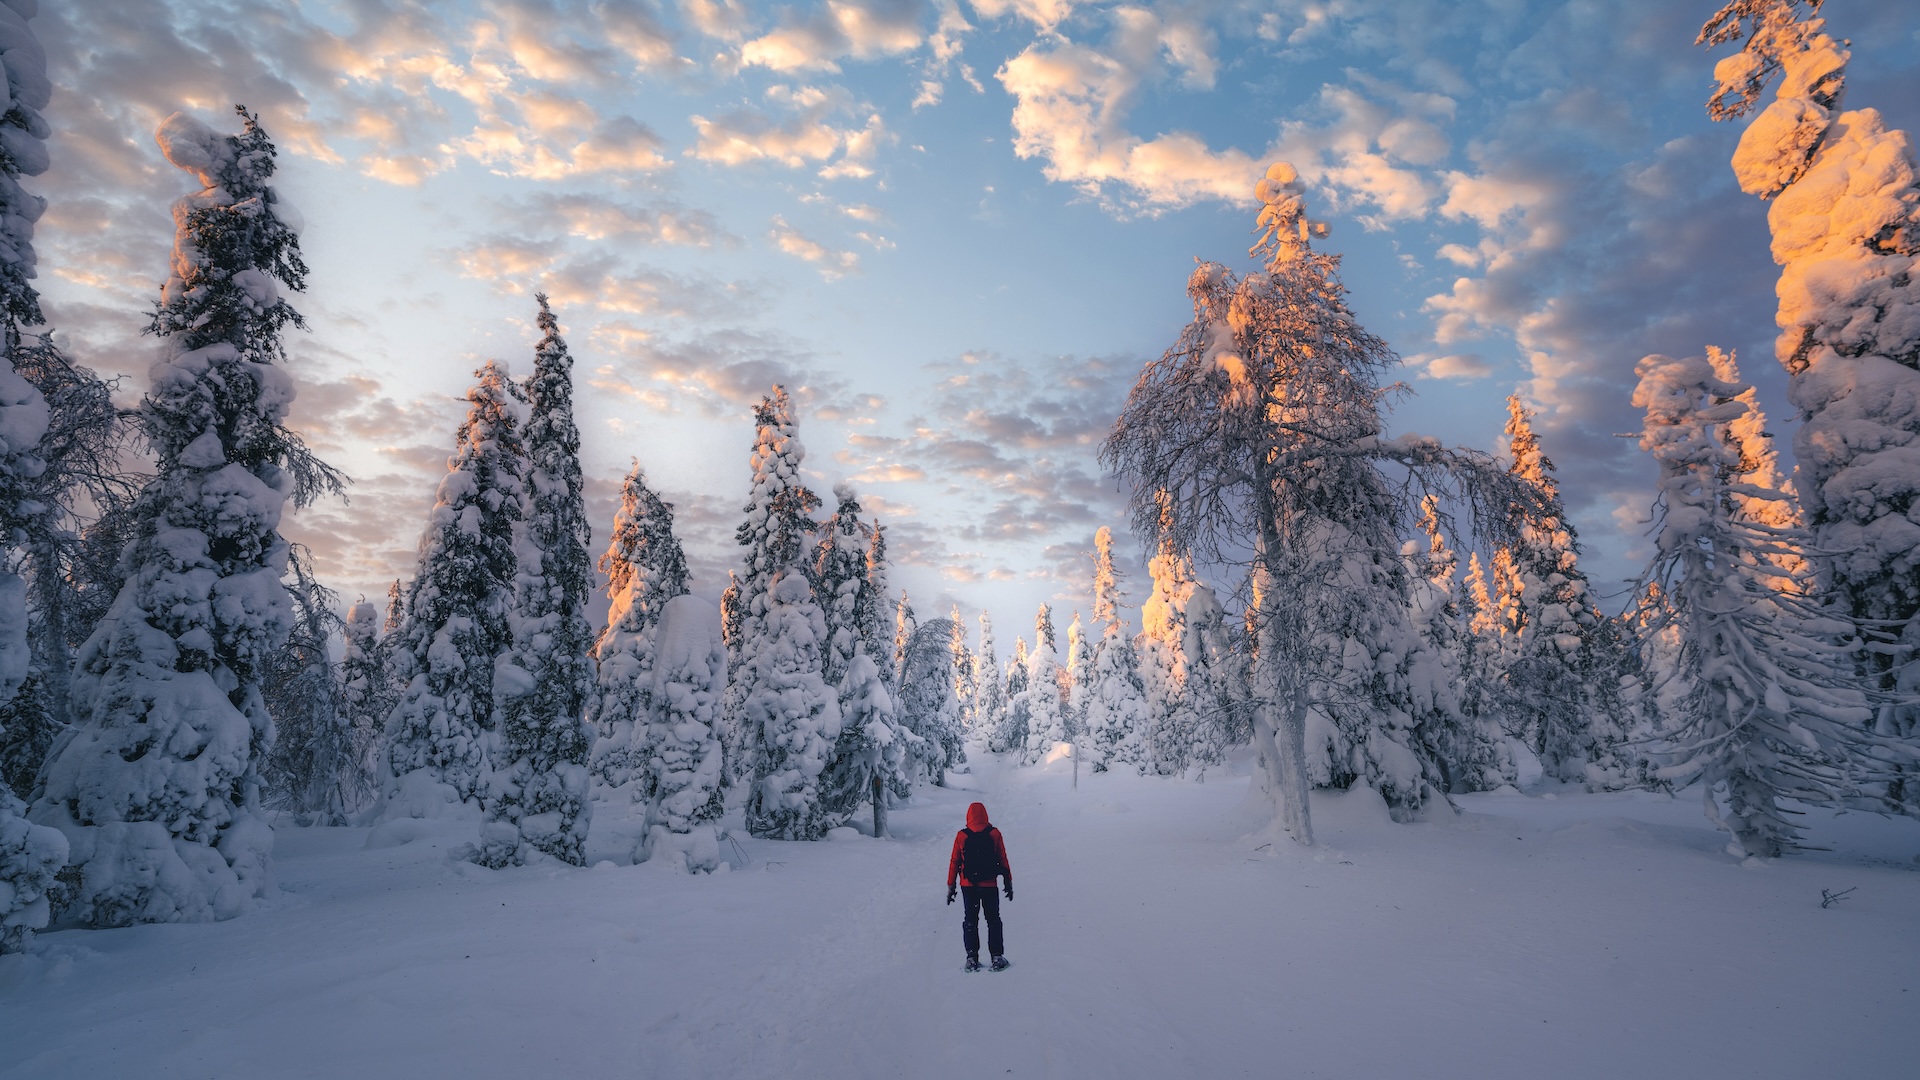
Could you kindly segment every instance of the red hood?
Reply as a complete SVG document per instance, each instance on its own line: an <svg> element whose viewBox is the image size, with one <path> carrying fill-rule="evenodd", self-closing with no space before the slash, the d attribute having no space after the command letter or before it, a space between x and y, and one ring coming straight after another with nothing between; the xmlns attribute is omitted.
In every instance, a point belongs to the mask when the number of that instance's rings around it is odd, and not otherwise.
<svg viewBox="0 0 1920 1080"><path fill-rule="evenodd" d="M987 811L983 803L975 802L968 807L966 819L968 829L977 832L985 830L991 826Z"/></svg>

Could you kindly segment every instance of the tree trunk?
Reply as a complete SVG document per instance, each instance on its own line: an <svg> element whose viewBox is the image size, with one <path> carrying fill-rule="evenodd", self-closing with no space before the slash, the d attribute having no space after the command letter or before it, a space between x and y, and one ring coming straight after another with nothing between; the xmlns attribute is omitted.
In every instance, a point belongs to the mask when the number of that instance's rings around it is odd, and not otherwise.
<svg viewBox="0 0 1920 1080"><path fill-rule="evenodd" d="M873 834L876 839L886 838L886 804L887 800L884 779L876 772L872 779Z"/></svg>
<svg viewBox="0 0 1920 1080"><path fill-rule="evenodd" d="M1313 846L1304 743L1308 699L1305 673L1296 668L1283 672L1290 687L1276 726L1275 711L1281 708L1282 668L1287 652L1282 645L1277 606L1288 601L1279 596L1266 560L1280 545L1271 512L1262 512L1255 571L1263 578L1265 587L1258 590L1261 601L1257 615L1260 646L1256 660L1254 726L1256 747L1269 775L1269 790L1282 826L1302 846Z"/></svg>

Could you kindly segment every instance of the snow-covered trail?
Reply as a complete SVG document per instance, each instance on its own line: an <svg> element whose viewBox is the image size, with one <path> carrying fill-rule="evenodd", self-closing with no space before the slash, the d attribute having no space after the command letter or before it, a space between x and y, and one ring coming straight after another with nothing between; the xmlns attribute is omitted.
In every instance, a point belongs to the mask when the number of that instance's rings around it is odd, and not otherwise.
<svg viewBox="0 0 1920 1080"><path fill-rule="evenodd" d="M0 1077L787 1077L1434 1076L1523 1077L1903 1075L1912 1065L1909 1029L1920 992L1920 824L1822 817L1818 838L1837 848L1750 869L1728 859L1694 803L1647 795L1475 796L1462 816L1402 827L1365 793L1314 799L1322 847L1310 852L1245 836L1243 774L1198 784L1103 774L1070 790L1066 762L1019 770L977 754L973 773L895 813L888 843L850 835L816 845L748 841L743 869L698 879L630 865L485 871L447 858L457 828L371 849L365 829L284 830L279 841L282 896L232 923L47 934L31 956L0 958ZM962 974L958 907L944 905L944 867L951 838L972 798L985 800L1007 838L1018 898L1005 906L1010 972ZM591 856L619 860L630 824L601 808ZM1819 908L1820 888L1860 888L1831 910Z"/></svg>

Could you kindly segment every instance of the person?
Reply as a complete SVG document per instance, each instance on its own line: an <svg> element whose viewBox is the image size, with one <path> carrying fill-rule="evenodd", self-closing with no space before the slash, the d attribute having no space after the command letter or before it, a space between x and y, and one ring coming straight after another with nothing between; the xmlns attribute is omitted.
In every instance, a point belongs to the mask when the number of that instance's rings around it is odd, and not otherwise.
<svg viewBox="0 0 1920 1080"><path fill-rule="evenodd" d="M963 940L967 956L966 971L980 971L978 922L983 909L987 924L991 969L998 972L1010 966L1004 955L1004 940L995 880L1004 876L1004 895L1009 902L1014 898L1011 871L1001 832L992 826L983 802L973 802L967 810L966 827L956 834L949 862L947 904L954 904L957 895L956 877L964 897Z"/></svg>

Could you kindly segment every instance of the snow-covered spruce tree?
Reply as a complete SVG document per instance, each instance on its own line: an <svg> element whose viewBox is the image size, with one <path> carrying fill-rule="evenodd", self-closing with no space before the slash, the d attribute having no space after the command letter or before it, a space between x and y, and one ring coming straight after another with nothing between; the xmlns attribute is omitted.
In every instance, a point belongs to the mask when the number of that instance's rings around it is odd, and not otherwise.
<svg viewBox="0 0 1920 1080"><path fill-rule="evenodd" d="M1024 717L1026 734L1021 761L1026 764L1038 762L1057 742L1066 741L1072 736L1067 727L1067 708L1059 689L1057 650L1050 604L1041 603L1036 616L1036 643L1026 657L1025 688L1019 696L1016 708Z"/></svg>
<svg viewBox="0 0 1920 1080"><path fill-rule="evenodd" d="M0 336L10 368L27 386L8 383L3 396L13 424L0 437L9 461L6 484L8 543L20 551L28 585L26 622L31 660L25 681L0 701L0 801L10 785L22 796L29 795L57 732L72 722L68 690L74 647L91 632L90 621L71 619L75 578L70 575L88 497L99 514L124 507L138 489L119 464L130 430L113 406L110 387L92 372L70 364L47 333L29 337L23 331L44 321L33 285L37 261L32 234L46 202L21 188L19 177L43 174L50 162L44 142L52 132L41 114L51 96L45 53L28 23L37 5L16 3L0 9L0 34L7 92L0 117ZM23 441L36 424L42 430L31 443Z"/></svg>
<svg viewBox="0 0 1920 1080"><path fill-rule="evenodd" d="M1067 662L1061 674L1061 682L1067 689L1063 695L1064 723L1069 739L1079 745L1087 742L1087 711L1089 696L1092 690L1092 665L1096 643L1087 640L1080 612L1076 609L1070 621L1067 632Z"/></svg>
<svg viewBox="0 0 1920 1080"><path fill-rule="evenodd" d="M862 594L866 587L868 539L865 525L860 519L861 508L856 493L848 482L835 484L836 511L822 527L822 536L813 557L813 576L827 630L823 675L830 686L840 686L852 657L862 641Z"/></svg>
<svg viewBox="0 0 1920 1080"><path fill-rule="evenodd" d="M1579 548L1573 526L1565 518L1551 464L1531 428L1531 414L1516 395L1508 397L1511 475L1536 488L1536 511L1516 511L1512 523L1513 592L1503 596L1514 647L1506 666L1506 699L1503 710L1509 722L1524 722L1546 775L1560 779L1585 782L1594 787L1616 787L1622 783L1618 746L1630 721L1621 686L1623 656L1611 620L1597 608L1577 560Z"/></svg>
<svg viewBox="0 0 1920 1080"><path fill-rule="evenodd" d="M1137 654L1131 638L1126 635L1119 613L1119 575L1113 561L1111 529L1103 525L1095 534L1093 597L1093 616L1101 634L1086 676L1088 684L1082 720L1094 743L1097 766L1130 765L1143 774L1154 770L1154 747L1157 734L1152 728L1153 716L1146 703ZM1106 654L1110 648L1117 650L1111 657Z"/></svg>
<svg viewBox="0 0 1920 1080"><path fill-rule="evenodd" d="M75 650L89 636L111 597L89 596L85 593L116 591L124 579L109 565L111 581L90 581L88 547L110 547L114 564L123 545L93 544L88 533L116 518L124 521L146 478L128 470L138 432L113 401L113 386L92 371L72 364L48 334L19 338L9 353L14 371L43 395L49 419L37 456L47 465L37 476L23 479L23 497L45 509L24 519L24 542L19 545L28 591L31 670L19 693L0 708L0 780L25 797L35 784L56 734L71 725L70 680Z"/></svg>
<svg viewBox="0 0 1920 1080"><path fill-rule="evenodd" d="M1470 552L1463 589L1459 595L1462 631L1460 668L1461 674L1460 700L1463 715L1473 717L1488 730L1491 739L1502 744L1508 735L1500 708L1504 692L1505 650L1502 627L1485 568L1478 552Z"/></svg>
<svg viewBox="0 0 1920 1080"><path fill-rule="evenodd" d="M1192 766L1202 769L1219 763L1225 746L1217 730L1223 723L1221 691L1208 658L1203 629L1189 619L1188 611L1203 590L1209 615L1217 614L1218 605L1209 590L1197 581L1189 558L1174 545L1171 529L1165 529L1147 566L1153 587L1141 610L1142 630L1134 642L1148 714L1148 761L1153 772L1178 776ZM1162 497L1163 517L1172 509Z"/></svg>
<svg viewBox="0 0 1920 1080"><path fill-rule="evenodd" d="M836 823L820 801L819 777L828 763L840 729L837 696L823 676L828 644L825 620L805 570L806 539L816 526L810 516L820 501L801 481L800 469L805 453L787 392L777 385L755 410L756 440L751 457L752 489L736 539L745 550L746 571L740 582L739 666L728 688L729 711L738 717L744 771L753 778L746 809L746 826L753 835L786 839L817 839Z"/></svg>
<svg viewBox="0 0 1920 1080"><path fill-rule="evenodd" d="M409 679L386 725L385 817L422 817L443 815L456 803L477 815L491 764L487 744L495 723L494 679L497 667L512 644L510 614L517 563L515 538L526 507L526 459L521 430L523 404L519 388L500 364L491 360L476 371L476 384L468 390L469 413L461 425L422 538L416 573L407 590L405 617L392 650L397 666Z"/></svg>
<svg viewBox="0 0 1920 1080"><path fill-rule="evenodd" d="M974 727L976 738L990 745L1004 723L1007 704L1004 682L993 639L990 615L984 608L980 615L980 645L973 655L973 674L976 696Z"/></svg>
<svg viewBox="0 0 1920 1080"><path fill-rule="evenodd" d="M915 763L912 771L927 778L935 784L945 786L945 770L964 761L963 737L955 707L954 659L951 644L955 629L949 619L935 618L915 628L908 642L898 705L899 722L919 741L914 745Z"/></svg>
<svg viewBox="0 0 1920 1080"><path fill-rule="evenodd" d="M288 589L293 611L289 635L282 647L270 654L263 668L262 697L275 725L276 740L263 768L263 801L270 807L289 811L302 823L342 825L369 801L375 785L347 714L341 679L330 656L331 639L346 626L337 611L339 597L316 580L310 551L295 545L288 560L292 578Z"/></svg>
<svg viewBox="0 0 1920 1080"><path fill-rule="evenodd" d="M843 719L829 768L821 782L823 805L842 821L873 796L872 783L875 776L902 795L906 794L908 738L896 734L896 706L875 654L890 660L891 643L879 637L885 626L885 548L879 529L859 521L860 505L849 483L835 486L838 508L829 520L815 558L815 579L822 595L831 599L823 608L829 637L825 675L837 693Z"/></svg>
<svg viewBox="0 0 1920 1080"><path fill-rule="evenodd" d="M628 792L634 801L651 799L651 775L635 769L650 753L644 740L650 716L655 630L669 601L688 592L688 571L683 550L673 530L673 507L651 489L637 459L624 480L609 547L597 565L606 576L610 603L607 622L593 648L598 674L586 708L597 735L590 765L597 781L617 789L637 778L643 782ZM719 685L726 685L724 668Z"/></svg>
<svg viewBox="0 0 1920 1080"><path fill-rule="evenodd" d="M1811 538L1818 592L1881 637L1880 645L1860 658L1890 700L1875 723L1880 731L1914 740L1920 733L1920 671L1912 656L1920 642L1920 524L1913 516L1920 475L1913 463L1920 441L1920 178L1907 132L1889 129L1874 108L1843 110L1847 47L1825 33L1818 0L1734 0L1706 21L1696 42L1710 47L1745 40L1743 48L1718 62L1708 112L1716 120L1737 119L1756 109L1777 77L1774 95L1743 132L1731 164L1742 190L1769 201L1773 259L1780 265L1777 356L1790 375L1789 397L1801 420L1795 435L1798 489ZM1920 783L1910 778L1898 785L1894 797L1920 803Z"/></svg>
<svg viewBox="0 0 1920 1080"><path fill-rule="evenodd" d="M1442 667L1450 692L1445 697L1449 706L1439 711L1428 734L1428 752L1442 772L1447 792L1489 791L1513 780L1513 763L1499 728L1483 722L1477 710L1484 698L1465 693L1472 646L1456 581L1457 557L1449 542L1438 499L1430 495L1422 500L1419 527L1428 538L1424 552L1414 540L1402 547L1408 562L1409 614L1428 649Z"/></svg>
<svg viewBox="0 0 1920 1080"><path fill-rule="evenodd" d="M878 666L867 653L863 642L856 650L839 687L841 730L830 766L822 779L822 802L842 822L853 815L859 805L875 798L874 785L876 778L884 789L879 798L904 797L909 794L916 760L924 759L929 748L901 722L894 697L886 688Z"/></svg>
<svg viewBox="0 0 1920 1080"><path fill-rule="evenodd" d="M342 626L343 652L339 672L340 715L348 733L358 767L368 783L368 794L372 794L378 782L376 763L380 737L386 720L397 701L394 684L389 680L385 647L380 634L377 610L373 604L363 599L350 607Z"/></svg>
<svg viewBox="0 0 1920 1080"><path fill-rule="evenodd" d="M47 925L50 912L48 894L68 855L68 841L60 831L27 821L26 808L4 780L0 780L0 953L22 950L32 932ZM47 430L49 412L44 396L9 366L0 366L0 535L11 545L25 539L30 521L45 510L26 496L32 482L46 467L35 451ZM0 706L9 703L29 677L32 654L28 639L27 587L24 581L12 573L0 574ZM0 289L25 288L24 282L0 275ZM0 28L4 28L12 11L0 7ZM6 737L5 720L0 720L0 740ZM9 310L6 315L10 326L16 316Z"/></svg>
<svg viewBox="0 0 1920 1080"><path fill-rule="evenodd" d="M792 564L774 574L770 590L756 597L742 646L742 678L751 687L742 704L748 746L752 757L752 786L745 808L746 828L754 836L792 840L816 840L840 822L822 800L821 775L830 763L841 725L838 697L821 676L825 647L825 622L802 567Z"/></svg>
<svg viewBox="0 0 1920 1080"><path fill-rule="evenodd" d="M1091 690L1088 695L1086 724L1094 749L1095 770L1129 768L1143 774L1152 770L1149 723L1151 719L1132 642L1117 619L1104 622L1090 673Z"/></svg>
<svg viewBox="0 0 1920 1080"><path fill-rule="evenodd" d="M589 761L594 733L583 712L596 675L591 655L595 635L586 614L593 573L577 430L572 411L572 359L544 293L536 295L542 338L536 347L534 368L523 389L529 407L524 439L527 455L527 508L511 618L512 650L496 672L497 754L485 805L487 817L476 862L492 867L523 864L537 853L582 866L591 812Z"/></svg>
<svg viewBox="0 0 1920 1080"><path fill-rule="evenodd" d="M665 599L654 613L652 663L646 677L650 682L645 732L635 742L648 756L635 767L648 778L648 832L635 859L679 858L689 872L709 872L719 867L718 822L724 811L723 759L718 730L719 710L725 687L727 659L718 610L698 597L681 594Z"/></svg>
<svg viewBox="0 0 1920 1080"><path fill-rule="evenodd" d="M280 291L302 287L305 276L296 234L270 181L275 169L275 147L252 115L240 110L244 131L229 137L179 113L162 122L157 139L171 162L197 176L203 189L176 202L172 271L148 327L164 344L138 418L157 461L157 474L138 498L139 533L122 558L132 574L78 657L72 689L75 726L51 751L33 818L65 832L80 872L67 913L74 921L95 926L232 917L268 886L272 832L259 811L260 771L274 738L260 683L271 654L284 642L293 613L284 583L289 547L276 531L287 500L301 506L342 483L283 424L295 388L284 370L283 329L304 324Z"/></svg>
<svg viewBox="0 0 1920 1080"><path fill-rule="evenodd" d="M903 591L895 606L892 657L895 685L900 686L904 684L905 668L911 639L918 626L918 622L907 594Z"/></svg>
<svg viewBox="0 0 1920 1080"><path fill-rule="evenodd" d="M864 586L859 594L856 617L861 640L869 657L873 659L879 669L883 684L892 692L897 668L893 660L894 605L888 578L885 529L876 519L868 525L869 542L866 554Z"/></svg>
<svg viewBox="0 0 1920 1080"><path fill-rule="evenodd" d="M993 752L1024 751L1028 721L1028 702L1026 698L1028 651L1024 638L1016 638L1015 649L1006 666L1004 675L1007 704L1001 723L989 736L988 747Z"/></svg>
<svg viewBox="0 0 1920 1080"><path fill-rule="evenodd" d="M978 688L974 681L974 660L966 641L966 627L956 603L950 609L949 620L952 625L949 646L953 661L955 713L957 722L964 733L972 730L977 720Z"/></svg>
<svg viewBox="0 0 1920 1080"><path fill-rule="evenodd" d="M1197 557L1226 561L1250 549L1257 603L1250 619L1258 640L1252 690L1256 748L1280 824L1302 843L1313 842L1306 798L1310 766L1328 784L1367 783L1381 792L1397 819L1407 820L1422 808L1438 772L1421 758L1421 726L1433 710L1441 675L1407 618L1399 537L1424 489L1440 490L1497 531L1510 500L1536 502L1485 455L1443 448L1426 439L1383 435L1381 375L1397 360L1385 342L1362 329L1345 303L1336 257L1315 251L1309 240L1326 229L1308 221L1292 167L1276 163L1257 187L1264 272L1241 279L1218 263L1199 265L1188 282L1196 316L1167 354L1144 370L1102 451L1103 462L1130 482L1135 530L1155 543L1164 532ZM1306 731L1314 715L1330 720L1310 762Z"/></svg>
<svg viewBox="0 0 1920 1080"><path fill-rule="evenodd" d="M741 630L746 617L740 582L736 571L728 570L729 585L722 593L720 606L723 641L728 651L728 666L727 691L723 692L719 728L723 753L723 776L729 785L745 781L750 761L744 749L743 718L733 704L730 688L740 669Z"/></svg>
<svg viewBox="0 0 1920 1080"><path fill-rule="evenodd" d="M1882 810L1879 800L1858 794L1862 786L1882 784L1915 756L1909 743L1868 730L1873 701L1854 677L1851 658L1860 648L1851 622L1823 610L1801 590L1780 590L1768 555L1801 547L1798 530L1758 526L1737 512L1734 497L1767 497L1737 471L1741 455L1724 441L1724 424L1746 412L1745 384L1723 380L1703 358L1680 360L1654 355L1642 359L1634 402L1647 410L1642 445L1660 465L1655 558L1646 575L1666 604L1650 621L1655 630L1668 623L1679 627L1680 648L1673 676L1684 685L1678 711L1668 727L1674 761L1660 774L1681 784L1700 779L1707 815L1730 833L1729 851L1736 856L1774 857L1797 846L1799 834L1781 800Z"/></svg>

